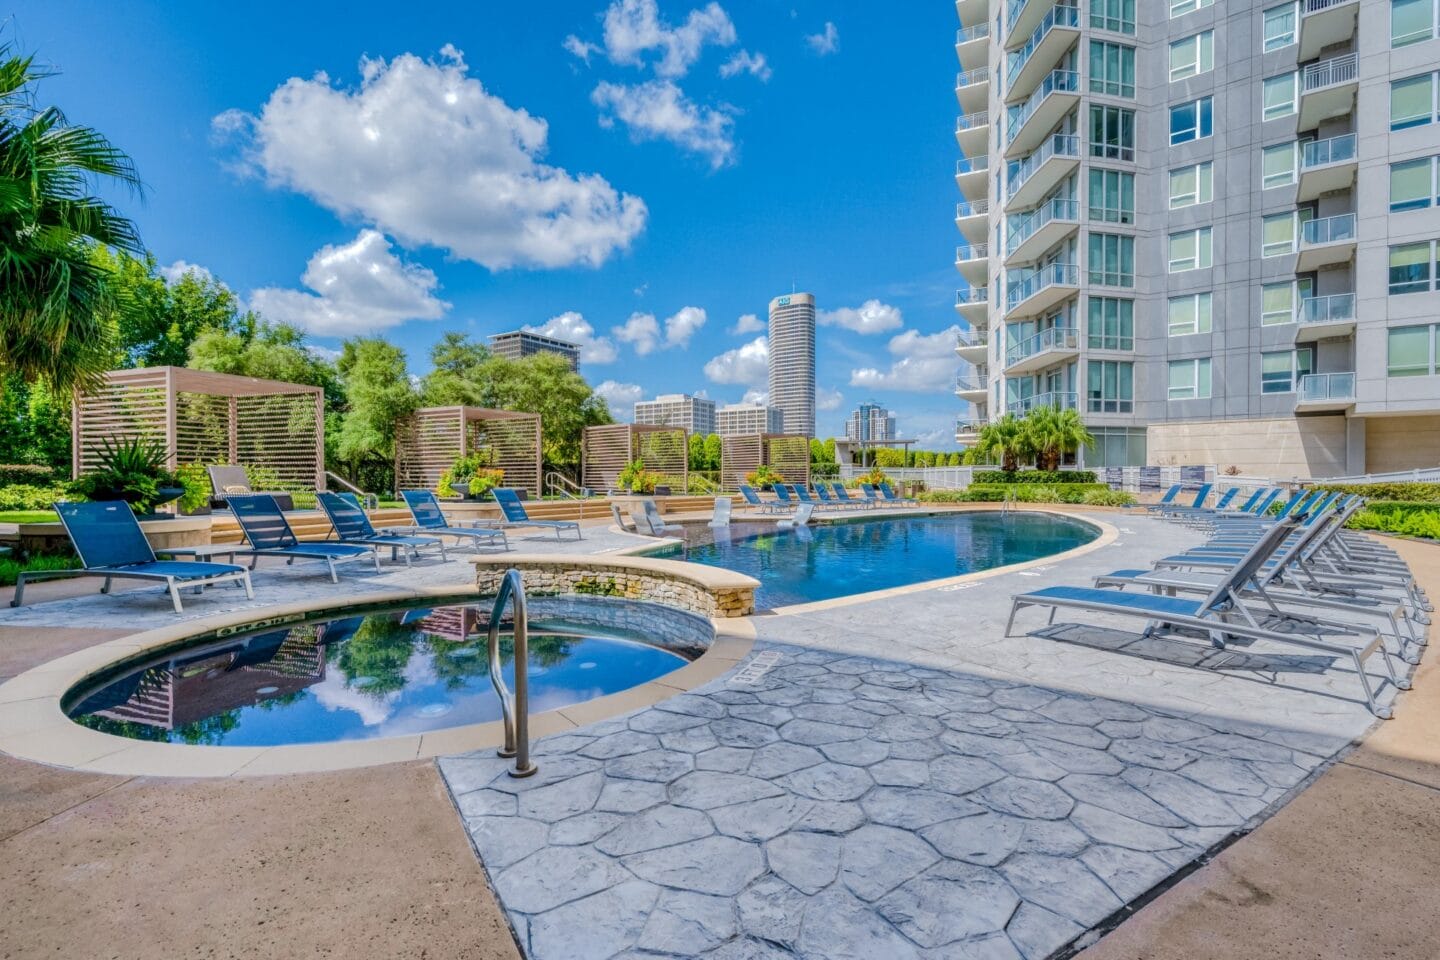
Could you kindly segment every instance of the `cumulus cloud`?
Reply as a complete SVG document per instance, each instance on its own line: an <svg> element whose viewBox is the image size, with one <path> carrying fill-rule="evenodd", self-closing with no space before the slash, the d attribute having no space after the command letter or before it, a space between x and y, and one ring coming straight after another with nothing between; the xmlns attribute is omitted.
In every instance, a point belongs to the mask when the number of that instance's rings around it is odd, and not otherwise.
<svg viewBox="0 0 1440 960"><path fill-rule="evenodd" d="M644 389L636 384L624 383L611 380L605 380L595 388L595 392L605 399L612 415L619 420L628 420L633 418L634 404L644 397Z"/></svg>
<svg viewBox="0 0 1440 960"><path fill-rule="evenodd" d="M816 387L816 410L825 411L838 409L842 405L843 397L840 391L822 387Z"/></svg>
<svg viewBox="0 0 1440 960"><path fill-rule="evenodd" d="M951 389L957 364L953 354L953 346L959 327L953 326L934 334L926 335L914 330L908 330L891 338L888 344L889 353L895 358L887 370L872 368L851 369L850 386L913 392L944 392Z"/></svg>
<svg viewBox="0 0 1440 960"><path fill-rule="evenodd" d="M571 34L566 37L562 43L562 47L568 52L580 59L588 66L592 55L603 50L599 45L582 40L575 35Z"/></svg>
<svg viewBox="0 0 1440 960"><path fill-rule="evenodd" d="M542 325L525 325L522 329L574 343L580 347L580 357L583 362L602 364L614 362L619 354L613 341L603 336L596 336L594 328L579 312L568 311L552 318Z"/></svg>
<svg viewBox="0 0 1440 960"><path fill-rule="evenodd" d="M769 395L768 390L753 388L748 390L743 394L741 403L754 404L768 405L769 401Z"/></svg>
<svg viewBox="0 0 1440 960"><path fill-rule="evenodd" d="M637 355L644 356L654 351L659 344L660 330L658 322L653 314L635 312L623 325L612 328L612 333L617 340L631 344Z"/></svg>
<svg viewBox="0 0 1440 960"><path fill-rule="evenodd" d="M300 192L340 216L372 224L407 247L430 245L496 270L514 267L599 266L618 250L624 250L646 225L647 209L640 197L621 193L599 174L577 174L540 162L547 149L548 123L488 92L470 73L460 51L447 43L436 61L405 53L391 60L363 59L359 88L337 87L324 72L307 79L291 78L274 91L256 115L232 109L211 121L216 139L238 146L243 168L263 175L269 184Z"/></svg>
<svg viewBox="0 0 1440 960"><path fill-rule="evenodd" d="M729 78L746 72L764 82L768 82L773 73L764 54L757 53L753 54L747 50L740 50L729 58L719 69L719 75L723 78Z"/></svg>
<svg viewBox="0 0 1440 960"><path fill-rule="evenodd" d="M293 324L317 335L343 336L385 329L413 319L434 320L442 317L451 306L433 295L439 283L433 272L421 266L403 263L393 251L390 242L377 230L362 230L351 244L325 246L311 258L300 280L309 291L275 288L259 288L251 293L249 305L267 319Z"/></svg>
<svg viewBox="0 0 1440 960"><path fill-rule="evenodd" d="M768 382L768 342L766 336L761 336L737 348L725 352L713 358L705 364L704 371L708 379L715 383L757 386Z"/></svg>
<svg viewBox="0 0 1440 960"><path fill-rule="evenodd" d="M674 27L660 18L656 0L614 0L606 10L603 23L603 42L606 55L613 64L644 66L644 54L657 53L661 55L654 65L656 74L663 77L683 77L700 55L705 45L730 46L737 41L736 30L728 15L718 3L712 2L700 9L692 10L682 24Z"/></svg>
<svg viewBox="0 0 1440 960"><path fill-rule="evenodd" d="M692 306L685 306L665 320L665 337L667 346L684 348L688 346L691 339L707 322L707 315L704 309Z"/></svg>
<svg viewBox="0 0 1440 960"><path fill-rule="evenodd" d="M838 31L834 23L826 21L822 32L806 36L805 41L812 51L819 56L825 56L838 52L839 44Z"/></svg>
<svg viewBox="0 0 1440 960"><path fill-rule="evenodd" d="M741 315L737 320L736 324L728 331L732 334L740 335L758 332L766 330L767 326L766 322L759 319L755 313Z"/></svg>
<svg viewBox="0 0 1440 960"><path fill-rule="evenodd" d="M729 108L713 108L696 104L670 79L659 79L631 85L602 82L592 91L591 100L600 110L601 127L612 128L617 120L624 124L634 141L667 140L686 150L707 157L713 169L723 167L732 160L735 149L732 133L734 121Z"/></svg>
<svg viewBox="0 0 1440 960"><path fill-rule="evenodd" d="M202 281L210 281L215 279L211 271L206 267L188 262L182 259L167 266L159 267L159 274L169 283L174 284L187 275L193 274Z"/></svg>
<svg viewBox="0 0 1440 960"><path fill-rule="evenodd" d="M898 308L875 299L869 299L857 308L842 308L832 311L817 311L817 323L826 326L836 326L862 334L875 334L902 327L903 321L901 312Z"/></svg>

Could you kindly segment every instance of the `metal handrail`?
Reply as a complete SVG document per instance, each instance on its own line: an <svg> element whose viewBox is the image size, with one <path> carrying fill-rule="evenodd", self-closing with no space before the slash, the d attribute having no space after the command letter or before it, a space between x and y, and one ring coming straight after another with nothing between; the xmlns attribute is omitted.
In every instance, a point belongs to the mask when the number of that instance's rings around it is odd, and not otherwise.
<svg viewBox="0 0 1440 960"><path fill-rule="evenodd" d="M958 117L956 123L956 132L959 133L964 131L989 125L988 111L983 111L975 113L962 115Z"/></svg>
<svg viewBox="0 0 1440 960"><path fill-rule="evenodd" d="M1328 400L1346 400L1353 399L1355 395L1355 373L1351 371L1304 375L1300 380L1300 398L1305 401Z"/></svg>
<svg viewBox="0 0 1440 960"><path fill-rule="evenodd" d="M957 159L956 170L957 175L987 171L989 167L989 157L987 153L973 157L962 157Z"/></svg>
<svg viewBox="0 0 1440 960"><path fill-rule="evenodd" d="M956 219L988 214L990 203L989 198L985 198L972 201L962 201L956 203Z"/></svg>
<svg viewBox="0 0 1440 960"><path fill-rule="evenodd" d="M365 510L377 510L379 501L378 495L364 491L349 481L330 470L325 470L325 475L343 487L359 496L362 501Z"/></svg>
<svg viewBox="0 0 1440 960"><path fill-rule="evenodd" d="M984 259L988 257L988 243L957 245L956 250L956 263Z"/></svg>
<svg viewBox="0 0 1440 960"><path fill-rule="evenodd" d="M1011 218L1007 226L1007 236L1006 255L1012 254L1045 226L1052 222L1079 222L1078 199L1056 197L1045 203L1033 211Z"/></svg>
<svg viewBox="0 0 1440 960"><path fill-rule="evenodd" d="M1056 134L1046 139L1040 148L1023 159L1014 161L1007 165L1006 177L1007 185L1007 197L1015 195L1043 164L1055 156L1079 158L1080 154L1080 139L1078 135L1070 134Z"/></svg>
<svg viewBox="0 0 1440 960"><path fill-rule="evenodd" d="M1301 244L1315 245L1356 240L1356 214L1348 213L1307 221L1302 225Z"/></svg>
<svg viewBox="0 0 1440 960"><path fill-rule="evenodd" d="M1358 59L1356 54L1352 53L1333 58L1304 67L1302 90L1306 92L1341 83L1354 82L1358 76Z"/></svg>
<svg viewBox="0 0 1440 960"><path fill-rule="evenodd" d="M957 45L975 40L990 37L990 25L987 20L974 25L957 29L956 40Z"/></svg>
<svg viewBox="0 0 1440 960"><path fill-rule="evenodd" d="M973 374L956 374L955 388L957 392L969 392L986 390L988 383L988 365L982 364L974 367Z"/></svg>
<svg viewBox="0 0 1440 960"><path fill-rule="evenodd" d="M1357 137L1353 133L1305 143L1302 152L1302 169L1346 161L1356 160Z"/></svg>
<svg viewBox="0 0 1440 960"><path fill-rule="evenodd" d="M593 495L589 489L581 486L566 476L556 471L552 471L546 474L545 483L546 493L552 495L558 494L572 500L581 500L586 499Z"/></svg>
<svg viewBox="0 0 1440 960"><path fill-rule="evenodd" d="M972 287L964 289L957 289L955 305L960 306L977 304L984 305L988 303L988 287Z"/></svg>
<svg viewBox="0 0 1440 960"><path fill-rule="evenodd" d="M1303 7L1303 14L1307 15L1320 12L1348 3L1355 3L1359 0L1305 0Z"/></svg>
<svg viewBox="0 0 1440 960"><path fill-rule="evenodd" d="M1007 145L1013 142L1024 127L1035 114L1041 104L1053 93L1062 92L1078 93L1080 89L1079 74L1075 70L1054 69L1044 78L1024 104L1017 108L1012 108L1007 112L1006 133L1006 141Z"/></svg>
<svg viewBox="0 0 1440 960"><path fill-rule="evenodd" d="M1307 298L1300 300L1299 322L1303 324L1314 323L1332 323L1356 320L1356 296L1353 292L1333 295Z"/></svg>
<svg viewBox="0 0 1440 960"><path fill-rule="evenodd" d="M1078 5L1072 2L1058 3L1047 12L1024 45L1018 50L1012 53L1006 76L1006 87L1013 87L1015 80L1048 33L1055 27L1078 27L1079 23Z"/></svg>
<svg viewBox="0 0 1440 960"><path fill-rule="evenodd" d="M971 70L957 73L956 84L957 89L989 82L989 67L978 67Z"/></svg>
<svg viewBox="0 0 1440 960"><path fill-rule="evenodd" d="M1074 392L1051 391L1010 402L1007 406L1007 411L1021 415L1039 407L1047 406L1062 410L1067 409L1078 409L1078 394Z"/></svg>
<svg viewBox="0 0 1440 960"><path fill-rule="evenodd" d="M528 618L526 597L521 572L512 567L502 576L490 617L487 642L490 678L501 704L505 743L497 752L503 758L515 757L515 766L509 772L512 777L521 778L533 775L538 768L530 761L528 725ZM513 695L504 683L499 650L499 627L508 600L513 602L513 660L515 667L515 691Z"/></svg>
<svg viewBox="0 0 1440 960"><path fill-rule="evenodd" d="M1014 344L1007 350L1006 365L1011 365L1048 350L1078 350L1079 330L1073 327L1056 326L1047 329L1024 339Z"/></svg>
<svg viewBox="0 0 1440 960"><path fill-rule="evenodd" d="M1007 287L1006 294L1007 310L1012 310L1021 302L1036 294L1046 287L1053 285L1079 286L1079 268L1077 264L1057 262L1042 267L1024 279L1014 282Z"/></svg>

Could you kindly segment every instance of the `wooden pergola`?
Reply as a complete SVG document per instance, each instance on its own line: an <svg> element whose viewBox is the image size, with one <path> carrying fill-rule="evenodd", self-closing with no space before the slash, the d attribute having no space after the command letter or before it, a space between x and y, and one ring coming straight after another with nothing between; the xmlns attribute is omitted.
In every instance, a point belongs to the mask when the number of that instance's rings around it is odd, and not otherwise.
<svg viewBox="0 0 1440 960"><path fill-rule="evenodd" d="M442 474L460 457L488 451L489 466L503 471L504 486L522 489L537 498L541 495L542 465L542 425L540 414L465 406L422 408L399 422L396 429L396 483L402 489L436 489Z"/></svg>
<svg viewBox="0 0 1440 960"><path fill-rule="evenodd" d="M688 434L684 428L664 425L612 424L586 427L583 431L581 485L597 492L617 489L619 473L633 460L643 460L646 470L661 474L667 483L683 494L688 487Z"/></svg>
<svg viewBox="0 0 1440 960"><path fill-rule="evenodd" d="M726 492L737 491L749 473L756 471L760 466L766 466L780 474L786 483L808 486L810 475L810 442L807 436L788 434L748 434L744 435L721 435L721 489Z"/></svg>
<svg viewBox="0 0 1440 960"><path fill-rule="evenodd" d="M97 466L102 437L114 442L140 437L162 441L167 452L167 466L228 464L261 468L273 473L280 490L325 490L324 447L324 394L320 387L167 366L110 371L100 388L74 396L72 422L72 471L75 477Z"/></svg>

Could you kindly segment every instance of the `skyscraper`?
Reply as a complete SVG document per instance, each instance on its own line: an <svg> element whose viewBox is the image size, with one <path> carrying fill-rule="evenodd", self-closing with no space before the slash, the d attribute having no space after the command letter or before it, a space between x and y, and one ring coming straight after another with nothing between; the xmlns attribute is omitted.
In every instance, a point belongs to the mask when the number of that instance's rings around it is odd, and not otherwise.
<svg viewBox="0 0 1440 960"><path fill-rule="evenodd" d="M868 401L860 404L851 414L846 423L846 439L853 442L864 443L873 443L897 439L896 418L889 410L872 401Z"/></svg>
<svg viewBox="0 0 1440 960"><path fill-rule="evenodd" d="M717 431L721 436L734 435L751 435L765 433L784 433L784 413L774 406L743 402L719 407L716 414Z"/></svg>
<svg viewBox="0 0 1440 960"><path fill-rule="evenodd" d="M815 355L816 313L814 296L808 293L795 293L774 298L769 303L768 369L769 403L783 411L785 433L814 437L815 432Z"/></svg>
<svg viewBox="0 0 1440 960"><path fill-rule="evenodd" d="M1127 0L959 0L957 141L960 145L957 268L971 285L957 294L956 309L971 327L956 348L966 362L956 393L973 405L957 426L957 441L972 442L982 421L1044 405L1079 409L1100 443L1085 456L1090 464L1209 463L1278 476L1321 476L1397 470L1440 463L1440 289L1436 266L1440 27L1433 3L1414 0L1162 0L1154 5Z"/></svg>
<svg viewBox="0 0 1440 960"><path fill-rule="evenodd" d="M570 363L572 370L578 370L580 359L580 348L577 344L525 330L489 335L490 349L495 355L510 359L516 359L542 352L554 353L563 357Z"/></svg>

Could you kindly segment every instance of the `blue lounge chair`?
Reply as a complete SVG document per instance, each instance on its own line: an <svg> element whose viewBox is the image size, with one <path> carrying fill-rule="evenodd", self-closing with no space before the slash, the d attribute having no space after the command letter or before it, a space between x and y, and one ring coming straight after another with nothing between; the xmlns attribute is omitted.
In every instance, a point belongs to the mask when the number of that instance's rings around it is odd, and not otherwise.
<svg viewBox="0 0 1440 960"><path fill-rule="evenodd" d="M168 591L176 613L183 613L179 590L182 586L195 587L198 593L208 584L233 581L240 584L250 600L254 596L249 573L243 566L203 562L158 560L128 503L113 502L58 502L55 509L82 563L82 568L50 571L27 571L19 574L11 607L22 605L25 585L28 581L75 576L104 577L101 593L109 593L114 579L134 579L162 581Z"/></svg>
<svg viewBox="0 0 1440 960"><path fill-rule="evenodd" d="M226 499L246 539L251 545L251 569L261 556L285 557L290 565L297 559L323 560L327 564L332 582L338 583L337 562L368 557L373 560L376 572L380 572L379 556L376 547L326 541L299 541L274 498L267 494L229 494Z"/></svg>
<svg viewBox="0 0 1440 960"><path fill-rule="evenodd" d="M775 483L773 486L778 503L788 509L792 509L797 505L797 501L790 496L788 485L784 483Z"/></svg>
<svg viewBox="0 0 1440 960"><path fill-rule="evenodd" d="M495 487L492 492L501 509L504 518L501 527L538 527L552 529L556 532L557 539L561 539L561 533L565 530L573 530L577 539L583 539L579 523L575 521L565 520L537 520L531 519L517 493L513 488Z"/></svg>
<svg viewBox="0 0 1440 960"><path fill-rule="evenodd" d="M920 502L916 498L898 496L891 487L888 481L882 481L878 486L880 492L884 500L891 503L916 505Z"/></svg>
<svg viewBox="0 0 1440 960"><path fill-rule="evenodd" d="M740 484L740 491L747 504L764 513L775 513L788 509L776 501L764 500L749 484Z"/></svg>
<svg viewBox="0 0 1440 960"><path fill-rule="evenodd" d="M826 483L817 481L814 485L814 491L819 498L820 506L838 509L856 508L864 506L858 502L850 501L843 502L831 495Z"/></svg>
<svg viewBox="0 0 1440 960"><path fill-rule="evenodd" d="M870 504L862 500L857 500L851 496L842 483L832 481L831 486L837 501L842 504L854 506L860 508L867 508Z"/></svg>
<svg viewBox="0 0 1440 960"><path fill-rule="evenodd" d="M469 539L478 547L482 541L489 546L493 546L498 542L505 550L509 549L507 536L502 529L477 526L461 527L451 525L447 520L434 493L428 490L402 490L401 494L415 522L413 527L387 528L386 532L401 533L422 533L427 536L446 537L457 539Z"/></svg>
<svg viewBox="0 0 1440 960"><path fill-rule="evenodd" d="M876 506L883 505L885 501L878 495L874 486L866 483L861 483L860 489L865 499L866 506Z"/></svg>
<svg viewBox="0 0 1440 960"><path fill-rule="evenodd" d="M1157 503L1147 505L1145 508L1147 512L1159 512L1170 506L1183 488L1183 484L1177 484L1171 486Z"/></svg>
<svg viewBox="0 0 1440 960"><path fill-rule="evenodd" d="M340 542L391 548L392 562L402 550L407 567L412 565L412 560L417 557L420 548L430 546L438 548L442 562L448 559L443 541L435 536L419 536L377 532L353 497L329 492L317 492L317 501L328 517Z"/></svg>
<svg viewBox="0 0 1440 960"><path fill-rule="evenodd" d="M809 505L813 511L821 508L821 506L818 501L811 497L807 489L802 485L787 485L790 491L799 505Z"/></svg>

